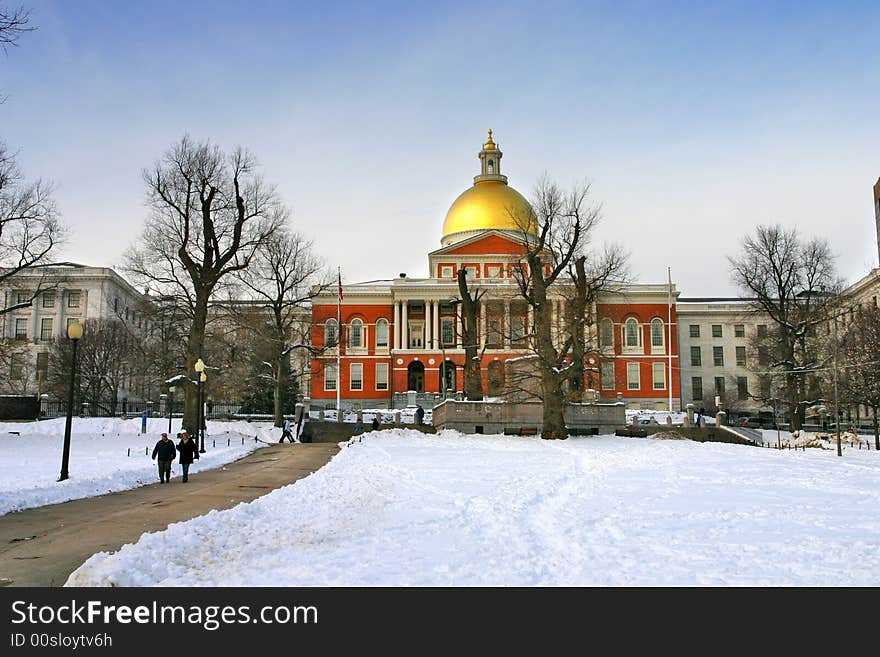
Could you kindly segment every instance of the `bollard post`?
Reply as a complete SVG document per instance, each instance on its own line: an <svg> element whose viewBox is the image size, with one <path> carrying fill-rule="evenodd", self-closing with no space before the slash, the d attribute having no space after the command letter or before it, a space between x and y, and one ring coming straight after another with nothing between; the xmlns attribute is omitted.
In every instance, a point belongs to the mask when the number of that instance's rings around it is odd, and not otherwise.
<svg viewBox="0 0 880 657"><path fill-rule="evenodd" d="M147 447L145 447L145 455L149 455L149 448Z"/></svg>
<svg viewBox="0 0 880 657"><path fill-rule="evenodd" d="M130 457L130 448L128 448L127 451L127 456Z"/></svg>
<svg viewBox="0 0 880 657"><path fill-rule="evenodd" d="M216 445L216 439L213 439L212 441L212 445L215 449Z"/></svg>
<svg viewBox="0 0 880 657"><path fill-rule="evenodd" d="M228 448L230 445L231 447L231 438L228 438L227 443Z"/></svg>
<svg viewBox="0 0 880 657"><path fill-rule="evenodd" d="M242 446L244 443L244 437L242 436L241 441Z"/></svg>

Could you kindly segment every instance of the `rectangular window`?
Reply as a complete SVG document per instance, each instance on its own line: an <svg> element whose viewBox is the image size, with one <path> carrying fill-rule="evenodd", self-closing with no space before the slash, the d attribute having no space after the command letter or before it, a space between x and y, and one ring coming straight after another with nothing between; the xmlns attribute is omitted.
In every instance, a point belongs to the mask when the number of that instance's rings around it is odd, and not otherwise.
<svg viewBox="0 0 880 657"><path fill-rule="evenodd" d="M759 380L759 388L761 396L765 398L769 398L771 393L771 380L769 376L762 376Z"/></svg>
<svg viewBox="0 0 880 657"><path fill-rule="evenodd" d="M759 345L758 350L758 364L761 366L769 366L769 353L767 348Z"/></svg>
<svg viewBox="0 0 880 657"><path fill-rule="evenodd" d="M376 363L375 371L376 375L376 384L375 386L376 390L388 390L388 363Z"/></svg>
<svg viewBox="0 0 880 657"><path fill-rule="evenodd" d="M423 322L411 322L409 325L409 349L419 349L423 348Z"/></svg>
<svg viewBox="0 0 880 657"><path fill-rule="evenodd" d="M45 291L42 296L42 308L54 308L56 300L56 293L53 291Z"/></svg>
<svg viewBox="0 0 880 657"><path fill-rule="evenodd" d="M30 303L31 294L27 292L18 292L16 295L16 304L21 304Z"/></svg>
<svg viewBox="0 0 880 657"><path fill-rule="evenodd" d="M383 319L376 322L376 344L377 348L388 348L389 328L388 322Z"/></svg>
<svg viewBox="0 0 880 657"><path fill-rule="evenodd" d="M736 324L734 325L735 337L740 338L741 338L745 337L745 333L744 326L743 324Z"/></svg>
<svg viewBox="0 0 880 657"><path fill-rule="evenodd" d="M449 346L454 344L455 335L454 334L454 318L443 318L441 321L441 338L443 346Z"/></svg>
<svg viewBox="0 0 880 657"><path fill-rule="evenodd" d="M610 361L601 362L600 370L601 368L601 382L602 390L615 390L615 379L614 362Z"/></svg>
<svg viewBox="0 0 880 657"><path fill-rule="evenodd" d="M350 363L350 391L361 391L363 388L363 365L360 363Z"/></svg>
<svg viewBox="0 0 880 657"><path fill-rule="evenodd" d="M717 338L723 337L722 336L722 325L713 324L712 327L712 337Z"/></svg>
<svg viewBox="0 0 880 657"><path fill-rule="evenodd" d="M738 400L746 400L749 398L748 387L748 381L747 377L737 377Z"/></svg>
<svg viewBox="0 0 880 657"><path fill-rule="evenodd" d="M79 320L76 318L67 318L66 321L66 327L70 327L72 324L79 323Z"/></svg>
<svg viewBox="0 0 880 657"><path fill-rule="evenodd" d="M715 387L715 394L723 397L724 391L724 377L714 377Z"/></svg>
<svg viewBox="0 0 880 657"><path fill-rule="evenodd" d="M631 363L627 363L627 390L640 390L640 380L639 363L629 362Z"/></svg>
<svg viewBox="0 0 880 657"><path fill-rule="evenodd" d="M498 348L502 346L502 342L501 323L500 319L488 319L487 336L487 346L491 348Z"/></svg>
<svg viewBox="0 0 880 657"><path fill-rule="evenodd" d="M466 272L466 279L472 279L477 278L478 270L476 266L465 266L464 268Z"/></svg>
<svg viewBox="0 0 880 657"><path fill-rule="evenodd" d="M664 363L658 362L652 363L653 383L653 390L666 390L666 367Z"/></svg>
<svg viewBox="0 0 880 657"><path fill-rule="evenodd" d="M714 366L724 366L723 350L723 346L713 346L713 360Z"/></svg>
<svg viewBox="0 0 880 657"><path fill-rule="evenodd" d="M326 364L324 367L324 391L335 391L337 384L337 368L336 364Z"/></svg>
<svg viewBox="0 0 880 657"><path fill-rule="evenodd" d="M36 365L38 377L43 378L47 376L48 372L49 356L49 352L42 352L37 354L37 361Z"/></svg>
<svg viewBox="0 0 880 657"><path fill-rule="evenodd" d="M695 401L701 401L703 398L702 377L692 377L692 399Z"/></svg>
<svg viewBox="0 0 880 657"><path fill-rule="evenodd" d="M701 347L697 346L691 346L690 350L691 366L701 366Z"/></svg>
<svg viewBox="0 0 880 657"><path fill-rule="evenodd" d="M511 317L511 347L521 347L525 346L526 331L525 330L525 318L521 316L516 317Z"/></svg>
<svg viewBox="0 0 880 657"><path fill-rule="evenodd" d="M445 266L441 266L441 278L454 278L454 269L452 266L448 266L444 265Z"/></svg>
<svg viewBox="0 0 880 657"><path fill-rule="evenodd" d="M425 313L425 305L422 303L410 303L408 309L408 314L416 314L420 315Z"/></svg>
<svg viewBox="0 0 880 657"><path fill-rule="evenodd" d="M736 352L736 365L744 367L746 366L746 346L736 346L735 350Z"/></svg>
<svg viewBox="0 0 880 657"><path fill-rule="evenodd" d="M690 337L695 338L699 338L700 336L700 326L698 325L690 325L689 328L689 333Z"/></svg>
<svg viewBox="0 0 880 657"><path fill-rule="evenodd" d="M41 321L41 340L48 341L53 339L53 318L42 318Z"/></svg>
<svg viewBox="0 0 880 657"><path fill-rule="evenodd" d="M16 318L15 323L15 338L20 340L27 339L27 326L28 320L25 318Z"/></svg>
<svg viewBox="0 0 880 657"><path fill-rule="evenodd" d="M81 300L81 291L69 291L67 298L67 307L72 309L76 308L80 308Z"/></svg>
<svg viewBox="0 0 880 657"><path fill-rule="evenodd" d="M497 265L491 265L487 267L487 273L489 278L497 278L501 276L501 267Z"/></svg>
<svg viewBox="0 0 880 657"><path fill-rule="evenodd" d="M757 325L757 335L760 339L760 337L765 337L767 334L767 325Z"/></svg>

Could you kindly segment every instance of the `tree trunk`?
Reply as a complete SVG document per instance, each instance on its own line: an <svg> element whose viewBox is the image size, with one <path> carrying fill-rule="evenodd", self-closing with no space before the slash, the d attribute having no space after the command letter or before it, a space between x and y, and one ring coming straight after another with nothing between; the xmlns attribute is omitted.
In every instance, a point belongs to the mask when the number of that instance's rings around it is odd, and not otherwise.
<svg viewBox="0 0 880 657"><path fill-rule="evenodd" d="M572 367L570 379L572 384L570 395L571 401L578 403L583 402L584 386L584 367L586 346L585 331L587 304L587 286L585 266L585 256L580 256L575 263L576 276L575 281L575 295L572 305L572 321L571 326L572 338L571 357Z"/></svg>
<svg viewBox="0 0 880 657"><path fill-rule="evenodd" d="M478 299L471 295L466 283L466 270L460 269L457 276L459 290L462 301L462 337L465 353L464 376L464 388L466 400L479 401L483 399L483 391L478 341L477 318Z"/></svg>
<svg viewBox="0 0 880 657"><path fill-rule="evenodd" d="M284 366L284 354L279 354L276 358L275 366L274 397L274 422L276 427L283 427L284 421L284 413L286 390L286 369Z"/></svg>
<svg viewBox="0 0 880 657"><path fill-rule="evenodd" d="M873 416L873 424L875 439L875 450L880 451L880 418L878 418L878 412L880 412L880 406L872 406Z"/></svg>
<svg viewBox="0 0 880 657"><path fill-rule="evenodd" d="M202 357L203 353L207 315L208 299L207 294L199 294L196 298L193 319L187 344L186 355L186 372L189 379L194 382L198 382L200 374L195 371L194 367L197 360ZM197 399L198 393L198 385L184 385L185 394L184 407L183 426L190 435L194 436L198 435L198 403Z"/></svg>
<svg viewBox="0 0 880 657"><path fill-rule="evenodd" d="M551 338L550 308L546 298L546 289L542 280L535 280L534 289L535 306L534 311L536 349L541 362L541 385L543 400L543 418L542 439L566 439L568 434L564 419L565 399L560 374L553 369L553 365L556 361L556 354Z"/></svg>

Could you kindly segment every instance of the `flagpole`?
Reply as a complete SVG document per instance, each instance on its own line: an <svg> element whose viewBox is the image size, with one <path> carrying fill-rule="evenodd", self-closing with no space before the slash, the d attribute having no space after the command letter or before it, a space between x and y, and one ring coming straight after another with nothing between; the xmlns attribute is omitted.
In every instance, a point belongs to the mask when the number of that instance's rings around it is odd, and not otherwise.
<svg viewBox="0 0 880 657"><path fill-rule="evenodd" d="M341 356L342 334L341 311L342 292L341 273L341 267L338 267L338 297L337 320L338 331L337 344L337 380L336 384L337 390L337 421L341 421L341 381L342 377L341 370Z"/></svg>
<svg viewBox="0 0 880 657"><path fill-rule="evenodd" d="M668 273L668 320L667 324L668 328L668 343L667 347L669 378L668 384L669 404L669 411L671 414L673 410L672 393L672 378L673 374L672 365L672 323L671 319L672 297L671 267L667 267Z"/></svg>

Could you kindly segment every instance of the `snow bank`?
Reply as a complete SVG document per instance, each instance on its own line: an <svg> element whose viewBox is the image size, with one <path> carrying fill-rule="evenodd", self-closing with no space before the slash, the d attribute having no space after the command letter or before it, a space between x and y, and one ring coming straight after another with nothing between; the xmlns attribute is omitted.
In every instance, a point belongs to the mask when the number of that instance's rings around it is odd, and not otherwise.
<svg viewBox="0 0 880 657"><path fill-rule="evenodd" d="M826 451L791 452L682 440L649 440L611 436L571 438L563 441L458 434L448 430L432 436L410 430L384 430L353 439L324 469L254 501L147 534L113 554L97 553L70 576L67 586L591 586L878 586L880 574L874 564L880 545L880 459L877 452L848 450L843 460ZM197 560L163 559L156 556L195 551L201 556Z"/></svg>
<svg viewBox="0 0 880 657"><path fill-rule="evenodd" d="M0 514L133 488L156 482L158 478L155 462L151 460L152 450L161 433L168 430L167 419L148 419L147 434L141 435L141 419L101 418L73 418L69 460L69 479L58 483L62 457L65 418L37 422L17 423L0 423ZM222 422L209 421L205 442L206 452L190 469L193 474L229 463L266 444L253 438L276 443L280 434L270 423L251 423L244 421ZM171 438L180 430L181 420L173 421ZM180 474L177 461L172 464L172 477Z"/></svg>

